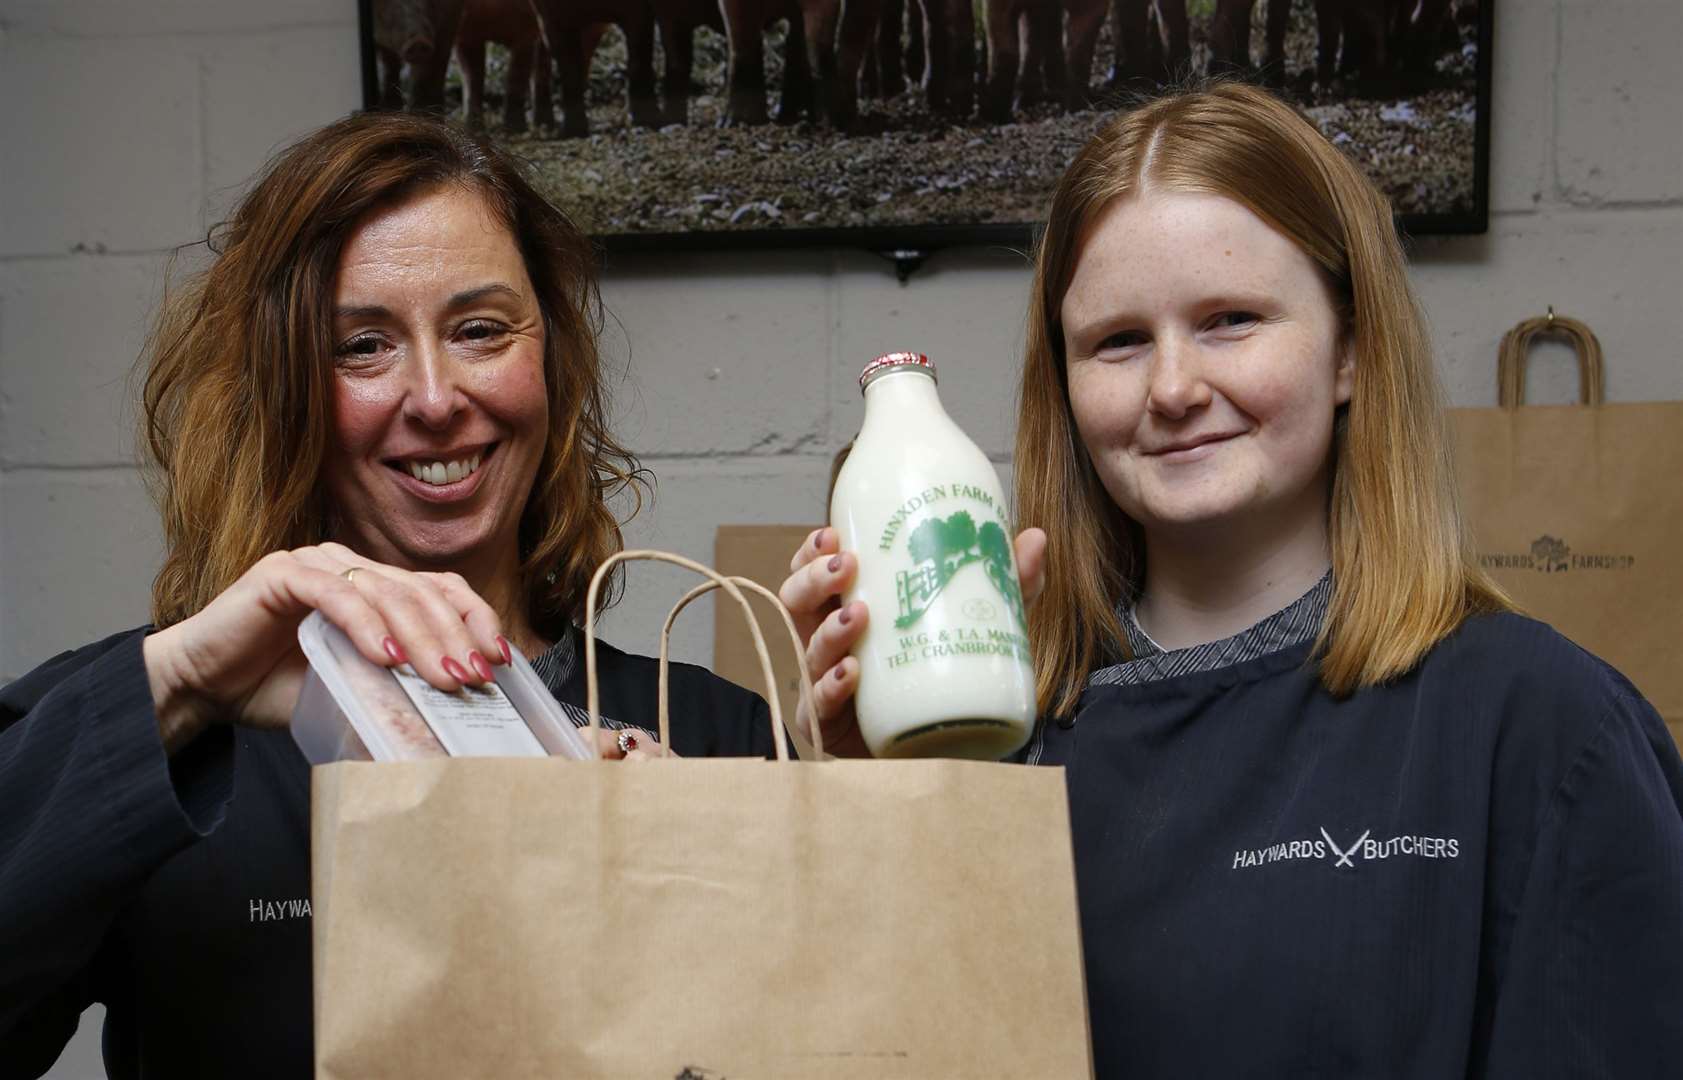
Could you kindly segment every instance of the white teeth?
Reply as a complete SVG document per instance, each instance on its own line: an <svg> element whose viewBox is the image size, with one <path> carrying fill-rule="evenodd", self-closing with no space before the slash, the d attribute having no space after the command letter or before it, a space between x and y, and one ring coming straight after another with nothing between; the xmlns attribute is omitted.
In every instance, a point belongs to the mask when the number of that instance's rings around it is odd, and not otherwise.
<svg viewBox="0 0 1683 1080"><path fill-rule="evenodd" d="M429 463L410 461L407 465L412 476L419 481L436 486L457 482L473 474L478 468L482 459L482 453L476 453L470 458L447 462L436 461Z"/></svg>

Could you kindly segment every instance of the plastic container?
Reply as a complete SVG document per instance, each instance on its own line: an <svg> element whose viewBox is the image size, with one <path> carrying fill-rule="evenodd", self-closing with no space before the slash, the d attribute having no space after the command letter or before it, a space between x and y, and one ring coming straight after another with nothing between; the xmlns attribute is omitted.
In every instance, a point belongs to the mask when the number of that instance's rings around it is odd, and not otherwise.
<svg viewBox="0 0 1683 1080"><path fill-rule="evenodd" d="M317 612L302 621L297 638L310 665L291 720L292 736L312 765L344 760L400 761L452 756L554 756L580 760L598 756L517 649L511 647L512 663L493 666L496 687L450 695L426 685L406 667L399 671L371 663L359 653L342 631Z"/></svg>

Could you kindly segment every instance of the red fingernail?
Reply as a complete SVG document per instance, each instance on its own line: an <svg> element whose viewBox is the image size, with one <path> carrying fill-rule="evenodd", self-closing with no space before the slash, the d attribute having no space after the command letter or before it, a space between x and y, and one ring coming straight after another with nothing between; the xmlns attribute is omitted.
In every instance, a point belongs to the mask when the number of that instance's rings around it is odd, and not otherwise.
<svg viewBox="0 0 1683 1080"><path fill-rule="evenodd" d="M494 681L494 672L485 657L476 650L471 650L468 655L469 663L482 680L486 682Z"/></svg>
<svg viewBox="0 0 1683 1080"><path fill-rule="evenodd" d="M827 564L828 570L833 573L837 572L841 569L842 563L842 556L839 554L830 559Z"/></svg>
<svg viewBox="0 0 1683 1080"><path fill-rule="evenodd" d="M836 681L842 681L845 676L844 669L840 666L838 666L832 670L832 678Z"/></svg>
<svg viewBox="0 0 1683 1080"><path fill-rule="evenodd" d="M821 543L823 534L823 529L814 531L810 538L811 545L816 549L820 549L822 545Z"/></svg>
<svg viewBox="0 0 1683 1080"><path fill-rule="evenodd" d="M838 616L838 622L842 625L846 625L850 623L852 617L848 607L845 606L840 609Z"/></svg>
<svg viewBox="0 0 1683 1080"><path fill-rule="evenodd" d="M453 658L447 656L442 659L441 664L447 674L457 681L465 685L471 682L472 678L463 666Z"/></svg>
<svg viewBox="0 0 1683 1080"><path fill-rule="evenodd" d="M510 647L504 636L498 635L496 640L501 651L503 658L505 664L512 664L512 656Z"/></svg>
<svg viewBox="0 0 1683 1080"><path fill-rule="evenodd" d="M404 664L409 661L406 653L398 642L392 636L386 636L382 642L383 649L394 664Z"/></svg>

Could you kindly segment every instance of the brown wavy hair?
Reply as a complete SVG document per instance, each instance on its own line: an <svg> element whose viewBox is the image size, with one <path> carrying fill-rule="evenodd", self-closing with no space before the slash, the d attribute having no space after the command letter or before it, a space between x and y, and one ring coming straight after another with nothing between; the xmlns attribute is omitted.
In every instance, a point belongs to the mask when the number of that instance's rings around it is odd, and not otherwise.
<svg viewBox="0 0 1683 1080"><path fill-rule="evenodd" d="M1034 288L1028 319L1015 462L1018 524L1045 528L1049 537L1044 589L1030 616L1040 710L1051 716L1071 711L1091 670L1130 656L1116 613L1121 599L1138 595L1144 572L1140 529L1108 497L1074 427L1068 390L1060 310L1085 239L1102 212L1145 188L1219 195L1242 205L1298 246L1330 282L1355 353L1353 396L1334 421L1329 529L1334 581L1330 608L1315 647L1322 684L1340 696L1400 676L1473 612L1511 609L1508 599L1478 566L1457 500L1441 398L1425 324L1408 281L1405 257L1388 201L1310 122L1272 94L1243 84L1216 82L1172 92L1117 117L1083 147L1056 187L1036 256Z"/></svg>
<svg viewBox="0 0 1683 1080"><path fill-rule="evenodd" d="M342 248L365 216L431 187L454 184L479 195L516 239L543 313L550 431L519 529L521 592L532 629L554 640L582 609L593 568L623 545L620 528L608 502L627 491L639 509L648 478L634 457L609 435L603 365L596 344L602 318L594 250L578 228L532 187L518 161L492 144L433 118L396 113L354 115L306 137L273 157L228 220L213 228L205 243L215 257L208 268L167 291L141 360L144 378L140 439L163 520L167 554L153 586L152 619L162 627L194 614L268 552L324 542L334 536L334 514L319 483L332 429L331 290ZM618 594L618 579L603 594L603 608Z"/></svg>

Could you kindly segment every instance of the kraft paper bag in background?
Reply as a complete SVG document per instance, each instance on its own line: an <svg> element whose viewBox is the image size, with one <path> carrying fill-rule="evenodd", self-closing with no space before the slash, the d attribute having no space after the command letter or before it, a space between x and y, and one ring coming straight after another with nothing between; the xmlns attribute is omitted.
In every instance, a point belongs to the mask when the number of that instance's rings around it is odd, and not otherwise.
<svg viewBox="0 0 1683 1080"><path fill-rule="evenodd" d="M1482 565L1526 611L1616 667L1653 703L1683 746L1683 520L1683 403L1603 404L1602 349L1592 332L1579 321L1549 315L1519 324L1504 339L1499 360L1499 407L1450 411L1460 487ZM1525 353L1535 336L1552 333L1568 337L1579 351L1581 405L1524 406Z"/></svg>
<svg viewBox="0 0 1683 1080"><path fill-rule="evenodd" d="M725 1078L742 1080L1090 1077L1091 1067L1063 770L958 761L672 760L635 764L549 760L452 759L392 764L340 763L315 769L313 810L315 1034L318 1078ZM737 584L675 557L635 551L616 558L664 557L708 574L747 610ZM586 627L591 709L596 714L593 625ZM756 650L766 679L771 665L757 629Z"/></svg>
<svg viewBox="0 0 1683 1080"><path fill-rule="evenodd" d="M724 576L748 578L776 592L789 574L790 559L820 524L807 525L720 525L716 531L713 567ZM720 602L714 606L714 673L745 687L759 685L758 663L747 628L734 606ZM798 658L782 650L775 650L772 657L779 702L785 715L793 715L800 687ZM749 601L762 618L775 609L764 597L749 595Z"/></svg>

